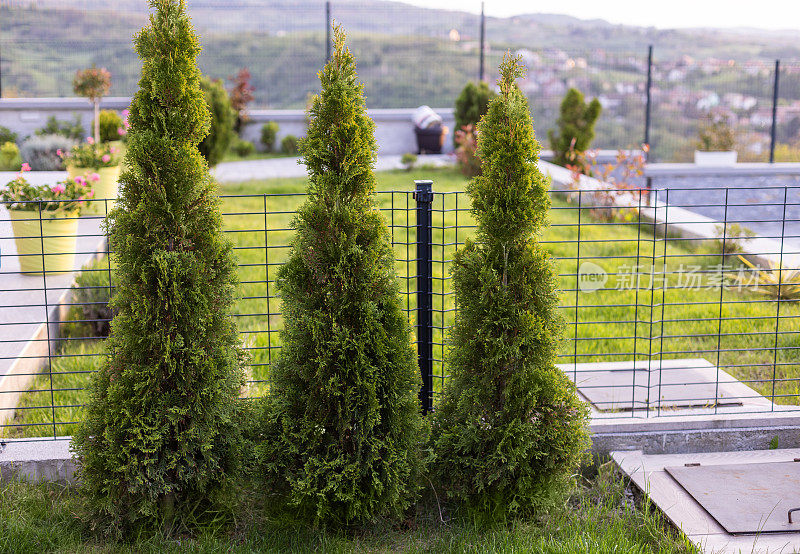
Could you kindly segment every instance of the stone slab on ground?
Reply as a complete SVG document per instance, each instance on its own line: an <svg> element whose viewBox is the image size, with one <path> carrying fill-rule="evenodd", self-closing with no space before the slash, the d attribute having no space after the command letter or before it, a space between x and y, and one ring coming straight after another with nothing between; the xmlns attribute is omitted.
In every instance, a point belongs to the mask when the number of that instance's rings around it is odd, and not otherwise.
<svg viewBox="0 0 800 554"><path fill-rule="evenodd" d="M75 482L76 466L70 451L70 445L71 437L60 437L56 439L8 439L0 441L0 480L6 480L16 478L32 481Z"/></svg>
<svg viewBox="0 0 800 554"><path fill-rule="evenodd" d="M658 415L664 412L674 415L681 413L734 413L738 411L772 411L773 405L770 401L748 386L703 358L690 359L625 361L563 364L558 366L576 385L581 396L591 404L595 417L631 417L631 412L656 411Z"/></svg>
<svg viewBox="0 0 800 554"><path fill-rule="evenodd" d="M667 467L698 463L702 466L721 466L733 464L757 464L783 462L791 462L800 456L800 449L784 449L780 450L763 450L739 452L720 452L685 454L647 455L639 451L617 451L611 453L612 459L643 493L647 495L675 526L680 529L702 552L727 553L749 552L771 554L797 552L800 548L800 533L764 533L756 535L734 535L729 533L676 481L666 471ZM786 491L791 494L796 491Z"/></svg>

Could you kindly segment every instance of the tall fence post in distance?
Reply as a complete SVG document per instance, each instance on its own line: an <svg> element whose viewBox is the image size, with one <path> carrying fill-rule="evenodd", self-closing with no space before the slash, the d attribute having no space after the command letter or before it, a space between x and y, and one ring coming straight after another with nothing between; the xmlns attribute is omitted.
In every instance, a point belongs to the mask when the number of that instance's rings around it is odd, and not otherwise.
<svg viewBox="0 0 800 554"><path fill-rule="evenodd" d="M481 4L480 29L479 63L479 81L485 81L485 20L484 1Z"/></svg>
<svg viewBox="0 0 800 554"><path fill-rule="evenodd" d="M331 30L332 26L331 13L331 5L330 1L326 1L325 5L326 21L326 64L331 58Z"/></svg>
<svg viewBox="0 0 800 554"><path fill-rule="evenodd" d="M432 360L433 356L432 323L432 212L433 193L431 180L415 180L416 222L417 302L417 337L418 359L422 380L422 387L419 394L422 414L427 414L432 410L433 400L433 373Z"/></svg>
<svg viewBox="0 0 800 554"><path fill-rule="evenodd" d="M780 60L778 58L775 62L773 93L772 114L769 163L774 163L774 156L776 143L777 121L777 106L779 95Z"/></svg>
<svg viewBox="0 0 800 554"><path fill-rule="evenodd" d="M0 98L2 98L2 48L0 45Z"/></svg>
<svg viewBox="0 0 800 554"><path fill-rule="evenodd" d="M653 60L653 46L649 44L648 51L646 91L645 119L644 140L644 144L650 146L651 107L652 70ZM645 152L645 158L647 158L649 152Z"/></svg>

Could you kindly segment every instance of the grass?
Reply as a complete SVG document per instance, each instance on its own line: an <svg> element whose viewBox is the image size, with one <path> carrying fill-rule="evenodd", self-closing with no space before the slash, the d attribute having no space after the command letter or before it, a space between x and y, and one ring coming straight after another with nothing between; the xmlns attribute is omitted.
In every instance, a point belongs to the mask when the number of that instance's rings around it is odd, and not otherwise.
<svg viewBox="0 0 800 554"><path fill-rule="evenodd" d="M237 552L393 552L416 553L510 552L574 553L578 552L659 553L696 552L669 524L661 513L645 500L638 497L605 466L590 479L581 478L568 502L537 519L494 525L479 524L457 515L448 515L444 506L446 523L441 523L436 502L423 502L401 523L382 521L361 529L338 533L282 523L268 517L260 507L264 499L253 495L254 488L243 490L236 507L237 521L216 528L204 528L194 537L142 537L130 543L119 543L100 538L83 523L81 500L76 489L55 484L34 484L12 481L0 484L0 551L20 553L59 552Z"/></svg>
<svg viewBox="0 0 800 554"><path fill-rule="evenodd" d="M800 302L782 302L779 307L771 297L745 291L722 290L712 282L720 275L719 264L735 264L736 256L721 257L716 243L653 237L651 226L634 220L626 223L604 222L560 198L554 199L550 226L541 238L555 258L561 278L563 315L568 326L560 363L656 359L705 358L777 403L796 404L800 393L797 357L800 341L797 320L800 315ZM270 365L281 343L278 331L282 325L274 280L293 234L290 223L294 210L304 199L305 179L271 179L222 186L225 228L234 242L240 263L241 299L234 308L240 330L252 356L248 396L258 396L266 393ZM449 263L457 244L475 233L466 195L454 193L465 189L465 178L452 169L420 169L377 173L379 191L410 191L414 179L433 178L435 190L451 194L437 195L433 206L434 340L434 373L441 377L446 350L446 326L452 322L455 307L449 280ZM89 373L101 362L102 343L74 339L52 363L52 371L37 378L30 392L23 395L14 425L35 424L31 427L4 427L4 434L14 436L68 435L79 417ZM390 224L398 260L396 267L411 319L414 314L415 266L413 244L407 251L405 245L415 240L413 201L408 193L378 194L381 209L395 208ZM592 292L577 289L578 262L596 262L609 276L604 289ZM702 277L702 288L687 291L679 281L688 275L680 266ZM639 289L631 288L636 264L644 269ZM55 393L52 402L49 389L51 377ZM441 379L434 380L435 387L441 387ZM652 276L655 287L647 287Z"/></svg>

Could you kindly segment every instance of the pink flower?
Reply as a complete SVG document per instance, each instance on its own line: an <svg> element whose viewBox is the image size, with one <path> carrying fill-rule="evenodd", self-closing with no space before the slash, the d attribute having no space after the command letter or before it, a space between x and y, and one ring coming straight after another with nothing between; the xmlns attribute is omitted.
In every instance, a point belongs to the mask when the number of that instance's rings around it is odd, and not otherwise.
<svg viewBox="0 0 800 554"><path fill-rule="evenodd" d="M123 109L121 113L124 119L127 119L129 112L129 110L127 109Z"/></svg>
<svg viewBox="0 0 800 554"><path fill-rule="evenodd" d="M86 198L93 198L93 197L95 193L94 189L93 189L89 191L89 192L86 196Z"/></svg>
<svg viewBox="0 0 800 554"><path fill-rule="evenodd" d="M119 136L123 136L127 134L127 130L125 128L121 127L117 129Z"/></svg>
<svg viewBox="0 0 800 554"><path fill-rule="evenodd" d="M110 146L110 151L112 154L116 154L118 151L118 149L117 148L112 146L111 148Z"/></svg>
<svg viewBox="0 0 800 554"><path fill-rule="evenodd" d="M111 160L111 156L108 154L104 154L101 159L103 163L107 163Z"/></svg>
<svg viewBox="0 0 800 554"><path fill-rule="evenodd" d="M82 186L86 184L86 181L84 177L82 176L76 176L74 180L76 184L80 185Z"/></svg>
<svg viewBox="0 0 800 554"><path fill-rule="evenodd" d="M61 158L63 158L63 151L61 149L57 149L57 155Z"/></svg>
<svg viewBox="0 0 800 554"><path fill-rule="evenodd" d="M22 163L20 171L23 172L31 171L31 167L27 162L23 162L25 163Z"/></svg>
<svg viewBox="0 0 800 554"><path fill-rule="evenodd" d="M94 145L95 143L95 141L93 137L90 136L86 138L86 142L91 145Z"/></svg>
<svg viewBox="0 0 800 554"><path fill-rule="evenodd" d="M59 194L63 193L66 189L65 185L61 183L58 183L52 186L51 187L51 191L56 194Z"/></svg>
<svg viewBox="0 0 800 554"><path fill-rule="evenodd" d="M95 172L88 175L88 180L91 181L96 182L100 180L100 176L99 174Z"/></svg>

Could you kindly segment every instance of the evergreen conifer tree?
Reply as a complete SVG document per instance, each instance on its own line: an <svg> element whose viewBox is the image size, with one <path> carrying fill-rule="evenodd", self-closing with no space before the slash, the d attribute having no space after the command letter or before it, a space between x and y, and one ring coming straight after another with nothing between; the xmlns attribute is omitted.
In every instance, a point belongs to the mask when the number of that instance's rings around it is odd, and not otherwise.
<svg viewBox="0 0 800 554"><path fill-rule="evenodd" d="M366 113L362 84L358 82L354 57L345 46L345 34L335 26L333 56L320 73L322 89L310 105L308 134L300 145L309 174L308 199L294 218L296 233L287 262L281 268L277 279L285 318L281 356L274 369L266 413L267 426L262 453L270 490L278 493L298 519L325 525L359 524L384 514L395 514L408 505L414 493L423 430L418 401L420 382L408 322L403 312L387 226L374 204L374 165L377 150L373 122Z"/></svg>
<svg viewBox="0 0 800 554"><path fill-rule="evenodd" d="M595 135L594 128L602 110L599 100L595 98L587 104L582 93L574 88L570 88L566 94L560 106L560 114L556 123L558 127L558 135L551 129L548 134L554 156L553 162L561 166L572 165L577 166L582 173L588 174L589 169L585 161L573 156L588 150Z"/></svg>
<svg viewBox="0 0 800 554"><path fill-rule="evenodd" d="M556 279L550 258L536 238L546 221L549 205L546 179L536 167L538 150L527 102L514 80L524 73L518 58L507 54L500 67L500 95L491 101L488 112L479 124L478 146L483 172L467 185L478 227L477 242L470 241L455 255L453 273L458 312L451 336L448 370L441 403L435 409L431 435L435 461L431 470L444 492L493 518L527 513L548 503L578 463L587 445L586 408L577 397L573 386L554 364L562 325L557 309Z"/></svg>
<svg viewBox="0 0 800 554"><path fill-rule="evenodd" d="M244 357L235 326L229 315L236 286L236 264L230 243L223 238L216 188L197 146L209 130L209 114L200 86L196 58L201 49L186 13L185 0L151 0L150 24L135 37L135 47L143 63L140 86L132 102L129 119L131 125L119 205L109 216L109 233L117 267L108 361L94 378L84 423L73 441L84 487L102 525L120 534L156 524L175 530L204 512L204 508L224 493L235 466L237 397L243 381Z"/></svg>

